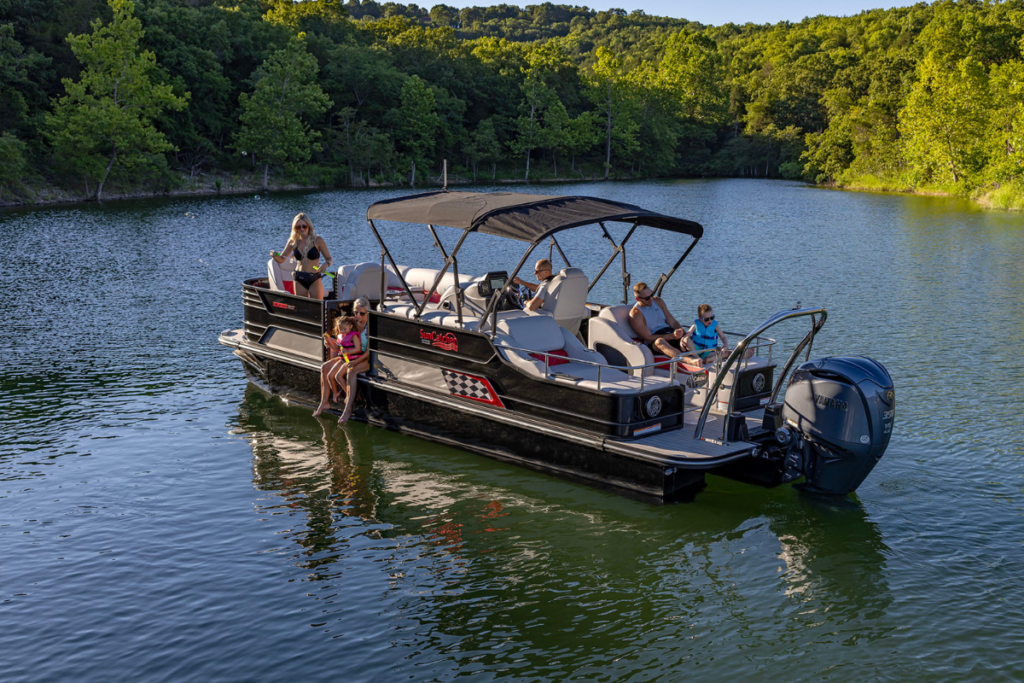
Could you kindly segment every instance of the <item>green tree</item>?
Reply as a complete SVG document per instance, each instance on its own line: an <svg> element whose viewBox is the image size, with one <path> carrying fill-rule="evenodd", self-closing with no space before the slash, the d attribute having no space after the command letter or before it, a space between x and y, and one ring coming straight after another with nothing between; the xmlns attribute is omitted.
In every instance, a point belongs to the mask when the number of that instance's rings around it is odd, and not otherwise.
<svg viewBox="0 0 1024 683"><path fill-rule="evenodd" d="M6 192L12 188L20 187L25 169L25 144L12 134L5 132L0 136L0 201Z"/></svg>
<svg viewBox="0 0 1024 683"><path fill-rule="evenodd" d="M501 159L502 151L501 144L498 138L493 118L482 120L472 133L465 150L471 164L474 182L477 181L478 168L480 163L490 163L492 167L492 181L496 173L496 164Z"/></svg>
<svg viewBox="0 0 1024 683"><path fill-rule="evenodd" d="M661 82L678 102L685 117L700 123L716 127L726 122L729 102L725 87L726 79L723 57L716 43L704 34L680 32L666 41L665 55L659 66L658 72Z"/></svg>
<svg viewBox="0 0 1024 683"><path fill-rule="evenodd" d="M978 171L984 160L984 141L987 136L991 103L988 84L988 76L983 65L973 56L965 57L950 69L933 53L928 55L919 67L918 79L900 116L899 128L904 138L907 155L915 165L917 179L933 182L952 181L955 185Z"/></svg>
<svg viewBox="0 0 1024 683"><path fill-rule="evenodd" d="M253 153L262 165L262 186L265 191L268 186L268 174L271 166L293 165L309 161L312 151L320 151L319 132L311 129L304 119L322 115L333 103L315 81L318 68L316 60L305 48L305 34L300 34L283 49L274 52L256 72L253 92L239 95L242 127L235 140L235 147L246 153Z"/></svg>
<svg viewBox="0 0 1024 683"><path fill-rule="evenodd" d="M78 82L63 78L66 95L55 102L53 114L47 116L48 133L56 153L73 167L98 181L95 200L101 200L104 185L116 164L127 169L147 161L147 155L169 151L173 147L151 121L165 109L184 109L187 97L175 97L170 86L153 82L150 76L157 64L153 52L139 50L139 42L144 34L140 20L134 14L134 4L129 0L108 0L114 17L106 26L98 19L92 22L92 34L70 35L66 38L75 55L84 66Z"/></svg>
<svg viewBox="0 0 1024 683"><path fill-rule="evenodd" d="M403 84L400 107L393 114L399 146L407 161L413 164L410 176L410 184L415 186L415 168L419 168L425 173L432 163L442 125L441 118L437 111L437 105L434 92L425 81L417 76L412 76Z"/></svg>
<svg viewBox="0 0 1024 683"><path fill-rule="evenodd" d="M605 129L605 152L604 179L608 178L612 166L613 142L616 151L622 156L630 156L637 148L637 134L639 127L635 119L637 101L628 84L621 59L605 47L598 47L595 53L596 61L590 75L590 88L588 94L599 110Z"/></svg>
<svg viewBox="0 0 1024 683"><path fill-rule="evenodd" d="M1015 60L993 68L990 82L993 104L988 133L985 143L987 151L988 179L992 182L1004 182L1014 180L1019 180L1024 169L1024 63Z"/></svg>
<svg viewBox="0 0 1024 683"><path fill-rule="evenodd" d="M547 142L547 138L543 117L555 96L552 90L545 85L536 75L528 75L522 86L522 93L524 98L520 106L522 113L517 120L517 137L510 142L510 147L513 152L520 155L525 155L525 180L529 181L531 153L534 149L545 146Z"/></svg>
<svg viewBox="0 0 1024 683"><path fill-rule="evenodd" d="M571 157L570 171L576 172L576 156L589 152L600 139L600 133L597 127L597 118L595 112L585 111L578 116L570 120L568 126L568 146Z"/></svg>

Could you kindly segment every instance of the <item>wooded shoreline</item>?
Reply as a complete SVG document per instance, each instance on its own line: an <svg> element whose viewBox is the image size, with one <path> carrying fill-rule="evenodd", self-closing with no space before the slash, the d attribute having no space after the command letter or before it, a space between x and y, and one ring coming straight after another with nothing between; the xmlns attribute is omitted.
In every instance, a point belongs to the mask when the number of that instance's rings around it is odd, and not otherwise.
<svg viewBox="0 0 1024 683"><path fill-rule="evenodd" d="M354 0L22 0L0 4L0 203L19 205L97 199L112 191L128 197L216 193L187 187L202 175L258 176L258 188L219 189L220 193L288 188L418 186L447 159L453 174L480 176L521 174L522 183L577 176L580 166L595 178L767 177L806 181L841 188L964 197L995 208L1024 209L1024 0L943 0L843 17L815 16L796 23L707 26L684 19L553 4L460 8Z"/></svg>
<svg viewBox="0 0 1024 683"><path fill-rule="evenodd" d="M141 190L107 193L101 203L106 204L126 201L167 198L182 198L234 197L252 194L260 196L288 192L322 191L333 190L356 192L381 188L404 187L400 184L372 181L368 187L284 183L271 186L264 191L255 175L251 184L218 188L214 185L163 190ZM968 199L945 191L905 188L805 183L823 189L839 191L910 196L946 197L966 200L983 209L1017 211L1024 210L1024 206L1016 203L1006 204L985 195ZM619 178L577 177L534 179L528 182L521 178L498 178L494 181L475 182L465 177L449 178L449 187L491 187L499 185L523 185L526 192L530 186L579 183L620 182L637 182L655 180L712 180L716 178ZM97 205L96 201L83 193L75 195L58 188L46 188L43 195L32 200L8 201L0 200L0 211L58 206ZM428 182L414 189L426 191L440 188L443 184ZM776 178L751 178L759 180L784 180Z"/></svg>

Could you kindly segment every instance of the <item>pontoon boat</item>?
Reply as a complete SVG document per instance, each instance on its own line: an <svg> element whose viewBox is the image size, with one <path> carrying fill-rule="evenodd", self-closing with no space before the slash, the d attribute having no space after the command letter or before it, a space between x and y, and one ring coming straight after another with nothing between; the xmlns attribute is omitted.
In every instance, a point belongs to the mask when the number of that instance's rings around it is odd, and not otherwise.
<svg viewBox="0 0 1024 683"><path fill-rule="evenodd" d="M895 408L893 382L880 362L857 356L810 359L812 343L828 317L825 308L799 307L774 314L739 341L728 356L707 365L692 357L655 357L629 326L630 275L626 269L626 245L638 229L657 229L690 237L688 247L651 288L658 295L704 234L700 224L618 202L591 197L437 191L378 202L367 209L368 224L380 246L380 260L340 266L325 301L293 295L288 264L268 263L268 275L243 282L244 328L222 332L219 342L234 349L251 380L271 392L305 396L315 405L325 351L322 336L333 316L349 311L356 297L368 297L371 371L360 379L360 398L354 419L658 502L690 498L704 486L706 472L768 487L803 478L802 485L819 492L843 495L855 490L883 455L892 431ZM475 277L459 271L458 254L472 233L484 233L528 244L513 271L495 270ZM383 222L423 224L443 260L439 269L396 264L378 229ZM546 242L567 265L550 281L547 309L528 313L513 281L536 248ZM556 234L585 226L597 226L613 250L593 281L568 261ZM621 260L623 304L588 303L588 295L617 257ZM777 324L803 318L811 325L777 370L775 340L766 335ZM463 230L449 253L434 228L441 225ZM627 223L626 236L617 244L606 225Z"/></svg>

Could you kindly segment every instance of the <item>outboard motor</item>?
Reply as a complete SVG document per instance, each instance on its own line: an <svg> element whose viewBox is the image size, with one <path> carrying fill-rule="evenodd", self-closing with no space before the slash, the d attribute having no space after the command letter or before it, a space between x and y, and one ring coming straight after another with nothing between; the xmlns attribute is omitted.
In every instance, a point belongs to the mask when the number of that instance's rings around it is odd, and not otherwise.
<svg viewBox="0 0 1024 683"><path fill-rule="evenodd" d="M884 453L890 440L895 415L895 396L891 377L881 364L869 358L857 356L839 356L812 360L801 365L793 374L786 391L782 415L783 426L775 433L780 445L789 446L784 465L786 481L804 475L809 490L842 495L853 492L867 476Z"/></svg>

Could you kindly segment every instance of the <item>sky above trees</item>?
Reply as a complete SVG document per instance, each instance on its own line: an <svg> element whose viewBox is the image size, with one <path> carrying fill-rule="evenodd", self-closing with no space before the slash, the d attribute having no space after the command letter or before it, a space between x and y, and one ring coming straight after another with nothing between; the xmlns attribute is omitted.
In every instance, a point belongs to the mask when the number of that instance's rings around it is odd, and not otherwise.
<svg viewBox="0 0 1024 683"><path fill-rule="evenodd" d="M710 25L756 23L776 23L780 21L798 22L805 18L825 14L832 16L849 16L868 9L902 7L914 4L908 1L897 2L881 0L830 0L826 3L819 0L685 0L599 0L578 3L599 11L614 8L624 9L628 12L641 10L648 14L687 19ZM471 0L457 0L446 4L461 8L492 6L502 2L523 7L530 4L538 4L537 0L478 2Z"/></svg>

